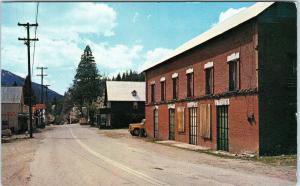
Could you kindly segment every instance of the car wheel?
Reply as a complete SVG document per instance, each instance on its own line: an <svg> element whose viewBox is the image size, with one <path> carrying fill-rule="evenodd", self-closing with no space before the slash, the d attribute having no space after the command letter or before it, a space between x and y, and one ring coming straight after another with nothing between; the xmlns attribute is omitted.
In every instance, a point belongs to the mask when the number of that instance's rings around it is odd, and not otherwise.
<svg viewBox="0 0 300 186"><path fill-rule="evenodd" d="M130 133L133 137L134 135L133 131L130 131Z"/></svg>
<svg viewBox="0 0 300 186"><path fill-rule="evenodd" d="M146 137L147 136L145 130L144 129L140 129L140 133L139 136L142 137Z"/></svg>
<svg viewBox="0 0 300 186"><path fill-rule="evenodd" d="M133 132L134 136L139 136L140 132L138 129L134 129Z"/></svg>

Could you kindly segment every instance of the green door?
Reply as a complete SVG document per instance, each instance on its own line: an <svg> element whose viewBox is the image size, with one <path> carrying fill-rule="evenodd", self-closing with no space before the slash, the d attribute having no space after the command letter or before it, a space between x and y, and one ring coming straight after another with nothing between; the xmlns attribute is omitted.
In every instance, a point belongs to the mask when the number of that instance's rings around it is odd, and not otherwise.
<svg viewBox="0 0 300 186"><path fill-rule="evenodd" d="M228 107L227 105L223 105L221 106L217 106L217 149L220 150L227 151L229 150L228 135Z"/></svg>
<svg viewBox="0 0 300 186"><path fill-rule="evenodd" d="M195 145L197 145L198 132L197 121L197 108L189 108L189 143Z"/></svg>
<svg viewBox="0 0 300 186"><path fill-rule="evenodd" d="M169 109L169 140L175 140L175 123L174 125L175 121L175 109Z"/></svg>

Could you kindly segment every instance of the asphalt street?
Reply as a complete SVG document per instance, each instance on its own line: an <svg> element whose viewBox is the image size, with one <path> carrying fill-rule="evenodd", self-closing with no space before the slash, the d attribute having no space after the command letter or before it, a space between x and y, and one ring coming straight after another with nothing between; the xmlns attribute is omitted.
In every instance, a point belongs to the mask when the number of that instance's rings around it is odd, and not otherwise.
<svg viewBox="0 0 300 186"><path fill-rule="evenodd" d="M175 185L273 185L294 185L297 183L285 177L285 170L270 166L243 160L227 159L202 153L185 150L153 143L137 137L131 137L126 130L100 130L96 128L75 124L73 125L66 125L56 126L51 130L43 132L44 137L36 150L33 161L30 164L30 171L31 177L28 185L40 186L43 185L86 185Z"/></svg>

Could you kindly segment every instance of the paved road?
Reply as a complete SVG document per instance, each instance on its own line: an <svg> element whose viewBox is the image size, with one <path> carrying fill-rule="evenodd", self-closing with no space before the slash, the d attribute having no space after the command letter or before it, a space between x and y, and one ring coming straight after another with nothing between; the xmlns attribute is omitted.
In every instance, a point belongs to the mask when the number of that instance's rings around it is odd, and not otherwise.
<svg viewBox="0 0 300 186"><path fill-rule="evenodd" d="M100 130L86 126L74 125L64 125L62 126L53 127L53 130L48 130L43 133L44 138L40 144L30 165L31 176L29 185L39 186L44 185L107 185L217 185L295 185L295 182L287 180L284 169L279 169L257 163L247 161L227 159L217 157L210 155L175 148L153 143L134 137L129 136L125 130Z"/></svg>

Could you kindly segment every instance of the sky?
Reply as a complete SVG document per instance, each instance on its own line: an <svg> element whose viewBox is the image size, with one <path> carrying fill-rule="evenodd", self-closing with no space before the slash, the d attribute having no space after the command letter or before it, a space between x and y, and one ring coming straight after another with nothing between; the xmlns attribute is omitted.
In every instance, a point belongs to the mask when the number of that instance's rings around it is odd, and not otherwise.
<svg viewBox="0 0 300 186"><path fill-rule="evenodd" d="M37 20L39 25L36 31L36 37L40 40L35 43L35 54L33 63L33 42L31 46L31 60L33 64L33 81L40 83L39 71L35 68L42 65L49 68L44 72L48 75L44 80L44 84L50 84L51 89L63 95L71 85L78 65L85 46L89 45L93 53L100 74L111 77L130 69L140 72L144 69L170 53L182 44L204 32L233 15L254 4L250 2L151 2L103 3L81 2L74 3L42 2L39 5ZM7 2L1 4L1 68L12 72L23 77L27 75L27 49L23 42L18 41L18 37L26 37L26 28L17 26L17 23L35 23L37 3L25 3ZM30 28L31 38L35 37L35 28Z"/></svg>

